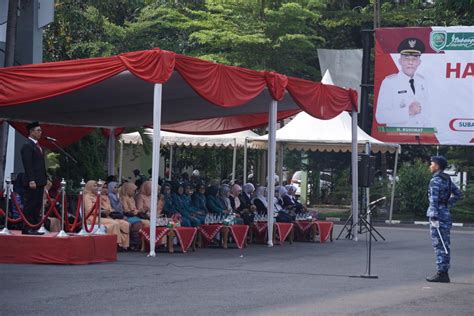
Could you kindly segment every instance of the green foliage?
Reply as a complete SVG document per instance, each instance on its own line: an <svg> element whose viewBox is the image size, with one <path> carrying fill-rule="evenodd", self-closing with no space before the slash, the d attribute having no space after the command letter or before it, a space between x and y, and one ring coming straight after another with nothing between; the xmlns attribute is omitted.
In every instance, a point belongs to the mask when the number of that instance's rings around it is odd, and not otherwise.
<svg viewBox="0 0 474 316"><path fill-rule="evenodd" d="M53 61L113 55L119 53L156 47L217 62L260 70L274 70L287 75L316 80L321 79L316 48L361 48L361 29L373 27L373 0L177 0L62 0L55 2L55 21L45 29L44 42L44 61ZM382 27L407 26L455 25L471 25L474 20L474 0L437 0L433 6L426 6L420 0L394 2L382 1L381 17ZM64 160L60 160L62 173L69 172L77 180L82 177L98 177L104 175L105 145L101 135L95 134L70 147L74 155L84 166L64 166ZM348 155L337 153L308 153L308 163L302 163L301 153L286 153L285 163L292 173L297 170L334 170L336 187L332 188L335 200L345 199L341 185L346 181L341 173L351 164ZM212 177L223 177L230 173L227 161L220 169L216 168L227 154L221 155L215 149L197 149L186 152L181 165L195 164L203 171L207 170ZM442 147L438 150L462 171L468 171L471 177L474 173L474 147ZM401 162L411 168L410 162L416 159L427 159L437 151L435 146L404 146ZM427 197L423 196L417 203L403 206L411 210L422 209ZM147 142L145 151L151 146Z"/></svg>
<svg viewBox="0 0 474 316"><path fill-rule="evenodd" d="M463 193L464 195L462 199L456 203L454 207L453 206L451 210L453 221L458 222L474 222L474 183L471 183L466 186L466 190Z"/></svg>
<svg viewBox="0 0 474 316"><path fill-rule="evenodd" d="M90 179L104 179L107 177L106 170L106 164L105 155L107 147L106 140L98 130L96 130L89 135L85 137L79 142L77 142L67 147L66 150L79 162L76 164L71 161L67 161L64 155L59 156L60 167L57 172L57 175L71 180L76 187L81 181L83 177L86 181Z"/></svg>
<svg viewBox="0 0 474 316"><path fill-rule="evenodd" d="M407 163L400 168L399 177L396 187L396 196L399 201L399 211L401 212L413 214L416 216L424 216L428 205L427 190L431 175L427 163L417 160L412 163Z"/></svg>

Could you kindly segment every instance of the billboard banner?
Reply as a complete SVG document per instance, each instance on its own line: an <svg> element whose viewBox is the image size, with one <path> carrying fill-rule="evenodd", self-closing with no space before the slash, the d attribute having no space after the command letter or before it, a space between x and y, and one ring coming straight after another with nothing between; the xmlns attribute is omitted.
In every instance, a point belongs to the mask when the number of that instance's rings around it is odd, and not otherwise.
<svg viewBox="0 0 474 316"><path fill-rule="evenodd" d="M382 28L376 30L375 54L374 113L372 135L381 141L415 144L474 145L474 27L451 27Z"/></svg>

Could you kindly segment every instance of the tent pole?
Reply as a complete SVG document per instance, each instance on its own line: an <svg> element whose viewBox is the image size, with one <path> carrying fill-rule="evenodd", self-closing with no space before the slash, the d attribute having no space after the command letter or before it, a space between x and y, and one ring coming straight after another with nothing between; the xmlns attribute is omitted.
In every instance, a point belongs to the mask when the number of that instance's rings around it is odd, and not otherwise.
<svg viewBox="0 0 474 316"><path fill-rule="evenodd" d="M154 84L154 90L153 123L153 139L152 162L152 187L150 213L150 251L148 255L150 257L156 257L155 248L156 229L155 231L157 219L157 211L156 213L158 198L158 189L160 154L160 148L161 138L160 134L161 126L162 94L162 84Z"/></svg>
<svg viewBox="0 0 474 316"><path fill-rule="evenodd" d="M124 146L123 145L123 141L120 141L120 150L119 167L119 177L118 179L120 184L122 182L123 164L123 150Z"/></svg>
<svg viewBox="0 0 474 316"><path fill-rule="evenodd" d="M279 185L282 185L283 181L283 145L284 147L283 143L278 143L278 168L279 181Z"/></svg>
<svg viewBox="0 0 474 316"><path fill-rule="evenodd" d="M270 104L269 113L269 123L268 146L268 157L267 176L268 180L267 189L267 205L268 203L267 212L268 238L267 243L269 247L273 247L273 214L274 204L275 182L275 172L276 164L275 160L276 152L276 136L277 114L277 101L272 100Z"/></svg>
<svg viewBox="0 0 474 316"><path fill-rule="evenodd" d="M169 169L168 180L171 181L172 177L172 165L173 155L174 145L170 145L170 149L169 164Z"/></svg>
<svg viewBox="0 0 474 316"><path fill-rule="evenodd" d="M115 131L114 127L109 129L108 148L108 175L115 175L114 169L115 165L115 142L116 140L115 135Z"/></svg>
<svg viewBox="0 0 474 316"><path fill-rule="evenodd" d="M236 175L236 164L237 146L237 141L235 137L234 139L233 153L232 170L232 175L231 182L232 184L235 183Z"/></svg>
<svg viewBox="0 0 474 316"><path fill-rule="evenodd" d="M397 172L398 162L399 152L401 152L401 147L400 145L395 154L395 158L392 184L391 197L390 205L389 218L389 224L392 224L393 206L394 202L394 198L396 183Z"/></svg>
<svg viewBox="0 0 474 316"><path fill-rule="evenodd" d="M248 141L247 136L244 141L244 154L243 171L243 184L246 184L247 180L247 151Z"/></svg>
<svg viewBox="0 0 474 316"><path fill-rule="evenodd" d="M357 120L357 112L354 107L352 110L352 150L351 154L352 172L352 219L353 223L356 223L358 219L358 146L357 127L358 129ZM352 230L352 237L354 241L358 241L357 232L356 228Z"/></svg>

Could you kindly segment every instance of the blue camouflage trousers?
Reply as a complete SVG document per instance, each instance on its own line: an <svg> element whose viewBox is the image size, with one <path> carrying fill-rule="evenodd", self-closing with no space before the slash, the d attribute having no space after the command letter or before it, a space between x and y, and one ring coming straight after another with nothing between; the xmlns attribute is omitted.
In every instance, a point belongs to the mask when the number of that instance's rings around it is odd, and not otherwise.
<svg viewBox="0 0 474 316"><path fill-rule="evenodd" d="M450 257L451 253L450 244L450 231L452 224L452 222L440 221L439 231L446 247L448 254L446 254L440 237L436 228L432 227L430 229L432 244L435 252L437 269L438 272L448 272L450 265Z"/></svg>

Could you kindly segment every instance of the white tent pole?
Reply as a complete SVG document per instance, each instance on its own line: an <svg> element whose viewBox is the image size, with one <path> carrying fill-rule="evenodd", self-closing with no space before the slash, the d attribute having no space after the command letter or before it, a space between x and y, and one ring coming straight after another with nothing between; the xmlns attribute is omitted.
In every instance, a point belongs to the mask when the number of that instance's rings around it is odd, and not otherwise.
<svg viewBox="0 0 474 316"><path fill-rule="evenodd" d="M390 205L389 218L389 224L392 224L393 206L394 202L394 198L396 183L397 172L398 162L399 152L401 152L401 147L400 145L395 154L395 158L392 184L391 197Z"/></svg>
<svg viewBox="0 0 474 316"><path fill-rule="evenodd" d="M153 138L152 161L152 187L150 213L150 251L148 255L150 257L156 257L155 249L156 227L157 217L156 208L157 210L159 172L160 168L159 164L160 162L160 147L161 139L160 135L161 123L162 97L162 84L154 84L154 90L153 123Z"/></svg>
<svg viewBox="0 0 474 316"><path fill-rule="evenodd" d="M123 147L124 149L123 141L120 141L120 150L119 167L119 182L120 184L122 180L123 166Z"/></svg>
<svg viewBox="0 0 474 316"><path fill-rule="evenodd" d="M237 142L236 138L234 138L233 153L232 170L232 177L231 182L232 184L235 183L236 175L236 164L237 146Z"/></svg>
<svg viewBox="0 0 474 316"><path fill-rule="evenodd" d="M274 204L275 182L276 154L276 136L277 114L277 101L272 100L270 104L269 113L269 123L268 146L268 157L267 176L268 180L267 189L267 213L268 221L267 219L268 231L268 239L267 243L269 247L273 247L273 214Z"/></svg>
<svg viewBox="0 0 474 316"><path fill-rule="evenodd" d="M283 149L284 144L282 143L278 143L278 169L277 167L279 178L279 185L282 185L283 177Z"/></svg>
<svg viewBox="0 0 474 316"><path fill-rule="evenodd" d="M244 154L243 171L243 184L246 184L247 180L247 151L248 141L247 136L244 141Z"/></svg>
<svg viewBox="0 0 474 316"><path fill-rule="evenodd" d="M108 163L107 167L108 175L115 175L114 169L115 165L115 131L114 127L109 129L108 148Z"/></svg>
<svg viewBox="0 0 474 316"><path fill-rule="evenodd" d="M351 153L352 171L352 220L355 224L358 220L358 146L357 127L358 129L357 120L357 116L358 114L355 108L353 108L352 113L352 151ZM352 236L354 241L358 240L357 232L357 228L355 226L352 232Z"/></svg>
<svg viewBox="0 0 474 316"><path fill-rule="evenodd" d="M172 143L170 146L169 166L169 170L168 179L170 182L172 178L172 165L174 145Z"/></svg>

